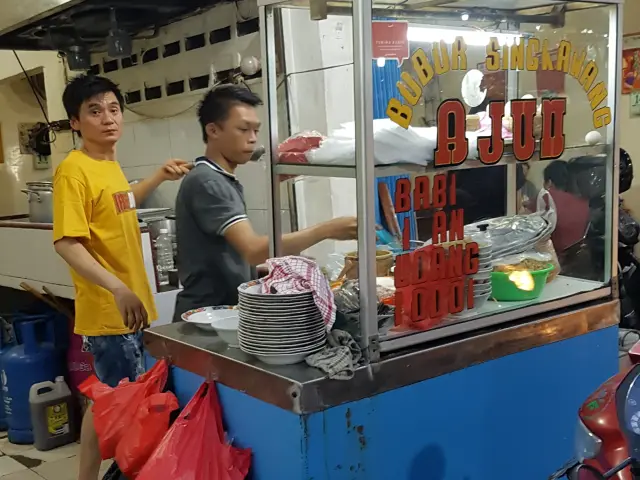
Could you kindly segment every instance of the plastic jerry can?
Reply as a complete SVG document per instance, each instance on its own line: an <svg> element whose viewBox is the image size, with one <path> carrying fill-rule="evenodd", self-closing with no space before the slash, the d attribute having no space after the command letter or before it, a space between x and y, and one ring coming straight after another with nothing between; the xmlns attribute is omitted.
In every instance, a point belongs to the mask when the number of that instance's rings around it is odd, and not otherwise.
<svg viewBox="0 0 640 480"><path fill-rule="evenodd" d="M29 401L34 439L34 445L38 451L47 451L73 442L76 438L77 427L76 422L76 412L73 396L63 377L59 376L55 379L55 383L48 381L35 384L29 390Z"/></svg>

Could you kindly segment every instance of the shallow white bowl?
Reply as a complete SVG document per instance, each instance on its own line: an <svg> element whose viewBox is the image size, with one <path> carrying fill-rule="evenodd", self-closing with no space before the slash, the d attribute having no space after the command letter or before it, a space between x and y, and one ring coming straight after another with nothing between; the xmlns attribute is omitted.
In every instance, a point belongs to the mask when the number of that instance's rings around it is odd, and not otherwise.
<svg viewBox="0 0 640 480"><path fill-rule="evenodd" d="M234 306L217 306L213 307L204 307L188 311L181 315L182 320L188 323L190 323L203 330L208 331L215 331L211 324L215 321L226 318L238 318L238 312Z"/></svg>
<svg viewBox="0 0 640 480"><path fill-rule="evenodd" d="M264 363L270 365L278 366L291 365L299 363L304 361L311 353L297 353L299 354L279 355L271 355L251 354L259 360Z"/></svg>
<svg viewBox="0 0 640 480"><path fill-rule="evenodd" d="M239 318L237 310L234 309L235 315L217 319L212 322L212 326L220 338L231 347L239 348L238 332L239 326Z"/></svg>

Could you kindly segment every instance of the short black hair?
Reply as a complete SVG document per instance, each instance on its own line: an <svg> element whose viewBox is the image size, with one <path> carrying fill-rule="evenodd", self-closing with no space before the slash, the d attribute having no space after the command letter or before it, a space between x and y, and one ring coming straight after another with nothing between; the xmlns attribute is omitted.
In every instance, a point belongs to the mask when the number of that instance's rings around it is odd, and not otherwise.
<svg viewBox="0 0 640 480"><path fill-rule="evenodd" d="M87 74L78 76L72 79L67 85L63 94L63 104L69 119L78 118L82 104L94 96L111 92L115 95L122 110L124 107L124 98L117 84L107 78L99 76Z"/></svg>
<svg viewBox="0 0 640 480"><path fill-rule="evenodd" d="M550 181L559 189L564 191L571 192L573 191L570 171L566 161L559 160L555 160L546 167L543 174L545 182Z"/></svg>
<svg viewBox="0 0 640 480"><path fill-rule="evenodd" d="M219 123L223 122L228 118L230 110L234 105L243 104L253 107L262 105L262 100L248 88L242 85L229 84L216 87L209 91L200 103L197 114L201 126L204 143L207 143L206 125L213 123Z"/></svg>

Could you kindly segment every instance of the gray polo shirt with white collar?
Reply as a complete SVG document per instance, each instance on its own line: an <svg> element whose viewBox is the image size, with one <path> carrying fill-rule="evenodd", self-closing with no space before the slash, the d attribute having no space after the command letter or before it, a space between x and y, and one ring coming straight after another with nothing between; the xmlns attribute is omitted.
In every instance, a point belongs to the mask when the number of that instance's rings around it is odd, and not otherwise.
<svg viewBox="0 0 640 480"><path fill-rule="evenodd" d="M255 271L227 241L223 236L227 229L238 222L247 220L243 189L237 178L206 158L202 157L196 160L195 166L182 181L176 200L176 231L178 248L177 261L180 280L184 288L177 297L174 321L178 320L183 313L192 309L209 306L228 305L236 305L238 300L237 286L256 277Z"/></svg>

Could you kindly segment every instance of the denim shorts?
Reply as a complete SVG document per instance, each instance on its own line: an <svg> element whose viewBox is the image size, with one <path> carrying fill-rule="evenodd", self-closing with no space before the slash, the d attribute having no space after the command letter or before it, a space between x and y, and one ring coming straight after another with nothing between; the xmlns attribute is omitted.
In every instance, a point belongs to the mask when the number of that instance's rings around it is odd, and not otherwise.
<svg viewBox="0 0 640 480"><path fill-rule="evenodd" d="M117 386L120 381L126 378L134 382L144 371L144 364L142 342L142 332L132 334L99 336L83 336L83 346L85 350L92 354L94 362L94 368L97 378L103 383L113 387Z"/></svg>

